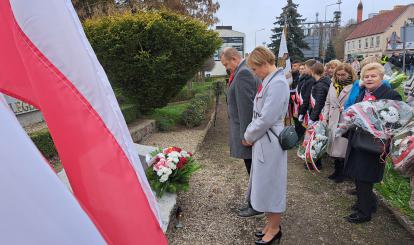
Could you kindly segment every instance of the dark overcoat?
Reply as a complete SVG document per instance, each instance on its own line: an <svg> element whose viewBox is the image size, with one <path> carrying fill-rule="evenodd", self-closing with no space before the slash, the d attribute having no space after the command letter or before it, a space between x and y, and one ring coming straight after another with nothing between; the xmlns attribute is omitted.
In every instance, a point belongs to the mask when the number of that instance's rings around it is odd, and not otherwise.
<svg viewBox="0 0 414 245"><path fill-rule="evenodd" d="M361 181L373 183L377 183L381 181L383 177L385 164L381 159L381 154L377 154L368 152L363 150L352 147L352 141L355 140L356 134L362 134L366 137L372 138L373 143L373 136L357 128L358 129L351 129L348 134L348 144L346 156L344 172L347 176L356 180ZM402 101L401 97L397 92L386 86L382 84L373 94L377 100L383 99L396 100ZM362 89L355 103L362 102L365 94L365 89Z"/></svg>
<svg viewBox="0 0 414 245"><path fill-rule="evenodd" d="M247 127L252 120L253 114L253 101L257 91L257 87L259 80L246 65L246 61L244 60L239 64L234 73L234 77L228 89L227 98L229 121L229 138L230 156L235 158L244 159L252 159L252 148L243 146L241 142Z"/></svg>

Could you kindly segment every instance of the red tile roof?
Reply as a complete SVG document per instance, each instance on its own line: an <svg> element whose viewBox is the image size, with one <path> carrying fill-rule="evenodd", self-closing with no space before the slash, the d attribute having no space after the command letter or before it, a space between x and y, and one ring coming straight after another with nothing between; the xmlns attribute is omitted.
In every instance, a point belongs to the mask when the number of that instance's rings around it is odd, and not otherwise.
<svg viewBox="0 0 414 245"><path fill-rule="evenodd" d="M410 5L405 5L407 6L402 6L385 12L377 15L358 24L354 30L345 40L349 40L377 34L385 32L387 28L391 26L392 24Z"/></svg>

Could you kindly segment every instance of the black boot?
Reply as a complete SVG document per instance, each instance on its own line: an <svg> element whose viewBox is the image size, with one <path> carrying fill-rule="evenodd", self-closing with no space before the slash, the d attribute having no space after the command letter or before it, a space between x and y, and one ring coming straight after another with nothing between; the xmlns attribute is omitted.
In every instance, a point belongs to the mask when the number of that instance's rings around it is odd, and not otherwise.
<svg viewBox="0 0 414 245"><path fill-rule="evenodd" d="M337 171L337 174L335 178L334 179L335 183L340 183L344 182L345 177L343 173L344 167L344 159L336 159L335 162L335 171Z"/></svg>

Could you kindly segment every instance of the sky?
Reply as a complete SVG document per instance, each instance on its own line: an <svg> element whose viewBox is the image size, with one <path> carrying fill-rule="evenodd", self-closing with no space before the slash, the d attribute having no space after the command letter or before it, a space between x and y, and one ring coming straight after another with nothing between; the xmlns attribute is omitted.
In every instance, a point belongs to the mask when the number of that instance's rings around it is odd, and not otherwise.
<svg viewBox="0 0 414 245"><path fill-rule="evenodd" d="M273 24L276 20L276 16L280 15L283 7L287 4L287 0L218 0L220 8L216 14L220 21L217 25L233 26L233 30L239 31L246 34L246 46L245 50L248 54L255 46L255 41L257 45L270 44L271 30L274 26ZM326 10L326 20L332 20L334 11L338 10L337 0L293 0L294 4L299 4L298 11L306 21L315 21L317 11L319 14L319 20L325 20L325 8ZM381 10L391 9L396 5L404 5L414 3L414 0L362 0L363 6L363 19L367 18L369 13L377 13ZM357 6L360 0L343 0L340 6L342 13L342 25L345 25L351 18L356 20L357 12ZM256 34L256 42L255 39L255 32ZM335 5L326 6L331 4Z"/></svg>

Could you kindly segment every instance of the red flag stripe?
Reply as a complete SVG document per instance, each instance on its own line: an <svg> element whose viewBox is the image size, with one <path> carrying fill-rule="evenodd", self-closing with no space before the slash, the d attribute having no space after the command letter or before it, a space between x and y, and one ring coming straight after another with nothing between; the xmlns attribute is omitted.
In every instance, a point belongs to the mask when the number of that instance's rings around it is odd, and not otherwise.
<svg viewBox="0 0 414 245"><path fill-rule="evenodd" d="M99 115L76 88L36 47L22 31L16 22L8 1L0 1L0 9L2 17L0 44L1 51L10 50L9 55L15 55L0 58L0 67L6 66L10 57L14 62L8 65L1 78L0 85L1 91L33 103L41 109L47 122L75 195L107 241L112 244L167 244L166 239L151 209L133 168L124 152ZM26 76L20 75L26 72Z"/></svg>

